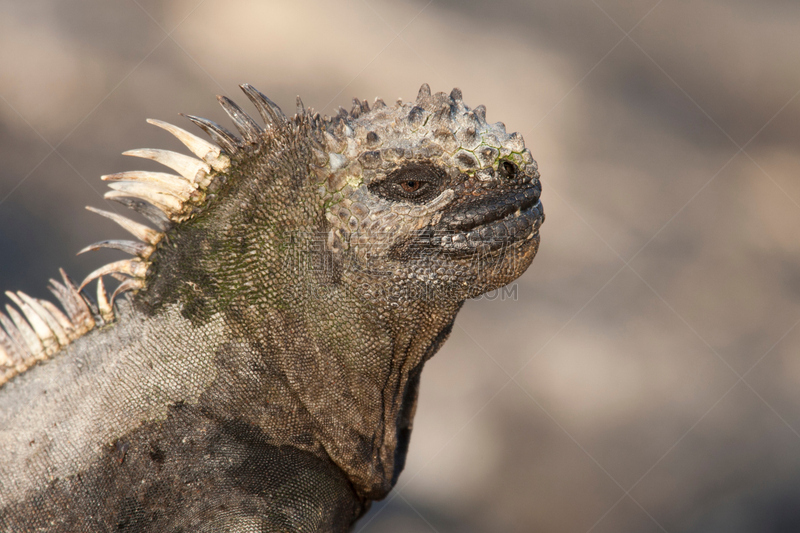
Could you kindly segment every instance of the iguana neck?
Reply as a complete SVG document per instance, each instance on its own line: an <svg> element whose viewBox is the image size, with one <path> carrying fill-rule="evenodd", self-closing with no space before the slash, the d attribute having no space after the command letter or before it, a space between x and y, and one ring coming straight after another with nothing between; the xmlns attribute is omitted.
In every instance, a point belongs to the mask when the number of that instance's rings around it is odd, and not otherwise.
<svg viewBox="0 0 800 533"><path fill-rule="evenodd" d="M184 316L199 326L222 314L230 336L216 355L219 372L206 406L221 416L245 420L262 428L275 442L289 444L327 455L346 472L361 497L378 500L388 493L403 467L422 365L446 339L461 302L416 301L396 303L368 297L383 280L355 274L340 264L353 258L327 251L325 240L329 227L318 201L313 201L317 188L308 174L308 151L301 142L283 150L267 149L238 162L214 205L169 234L154 257L150 273L152 285L136 297L136 307L148 314L159 314L165 306L178 305ZM259 379L251 379L243 366L258 367ZM287 209L287 205L306 206L303 210Z"/></svg>
<svg viewBox="0 0 800 533"><path fill-rule="evenodd" d="M422 365L439 347L449 333L458 307L446 312L413 308L382 313L362 301L348 305L337 304L337 310L317 304L300 316L289 310L267 312L258 327L267 340L262 353L279 369L278 374L293 397L309 416L311 431L331 459L345 471L359 492L370 499L380 499L388 493L403 468Z"/></svg>

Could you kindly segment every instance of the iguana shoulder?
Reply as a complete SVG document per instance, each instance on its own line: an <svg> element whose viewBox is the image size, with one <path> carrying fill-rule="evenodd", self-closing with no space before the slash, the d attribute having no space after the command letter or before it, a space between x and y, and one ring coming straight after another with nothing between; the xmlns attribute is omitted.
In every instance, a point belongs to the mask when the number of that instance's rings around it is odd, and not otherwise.
<svg viewBox="0 0 800 533"><path fill-rule="evenodd" d="M138 240L97 242L86 249L117 248L134 256L96 269L77 286L65 274L50 287L63 307L19 293L7 293L16 305L0 316L0 446L8 451L0 460L0 525L8 529L65 531L223 529L236 526L240 531L345 531L373 500L384 497L395 483L405 461L422 366L446 340L463 301L508 283L525 271L537 251L542 214L537 166L519 135L487 122L484 107L466 107L459 91L432 94L424 84L414 102L389 105L356 100L351 110L323 118L298 102L296 115L287 118L276 105L249 85L241 86L265 122L260 125L229 99L218 97L239 135L203 118L186 117L209 135L212 143L162 121L149 121L179 138L195 157L151 148L125 153L159 162L176 173L133 171L103 176L112 189L106 196L146 216L151 227L114 213L95 210L128 230ZM109 296L103 277L120 280ZM96 300L83 292L96 279Z"/></svg>

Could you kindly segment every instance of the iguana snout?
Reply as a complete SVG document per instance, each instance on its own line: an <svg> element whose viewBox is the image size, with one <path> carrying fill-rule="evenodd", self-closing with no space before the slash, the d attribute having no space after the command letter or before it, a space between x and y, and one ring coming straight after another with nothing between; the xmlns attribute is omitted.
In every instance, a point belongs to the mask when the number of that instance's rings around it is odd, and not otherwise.
<svg viewBox="0 0 800 533"><path fill-rule="evenodd" d="M329 228L328 249L339 256L351 258L358 276L369 275L386 280L396 294L426 293L445 300L463 300L507 284L525 271L539 246L538 230L544 219L537 165L518 133L507 133L503 123L488 123L484 106L467 107L459 90L432 94L428 86L423 84L415 101L388 107L378 100L372 108L357 100L352 113L342 112L323 136L327 152L319 155L318 175Z"/></svg>

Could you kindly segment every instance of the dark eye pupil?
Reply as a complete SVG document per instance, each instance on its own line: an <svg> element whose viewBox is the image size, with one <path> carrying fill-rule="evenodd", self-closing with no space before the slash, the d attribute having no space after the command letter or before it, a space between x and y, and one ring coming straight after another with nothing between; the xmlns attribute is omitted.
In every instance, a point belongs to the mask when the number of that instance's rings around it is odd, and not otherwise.
<svg viewBox="0 0 800 533"><path fill-rule="evenodd" d="M405 192L410 193L417 191L421 187L421 182L416 180L408 180L403 182L402 182L401 186Z"/></svg>

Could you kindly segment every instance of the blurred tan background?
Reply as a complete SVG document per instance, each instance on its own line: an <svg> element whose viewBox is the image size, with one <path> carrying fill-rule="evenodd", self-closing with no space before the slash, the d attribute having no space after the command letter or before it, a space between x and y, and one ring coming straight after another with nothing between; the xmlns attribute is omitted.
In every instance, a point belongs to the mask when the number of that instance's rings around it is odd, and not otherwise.
<svg viewBox="0 0 800 533"><path fill-rule="evenodd" d="M0 286L44 297L46 281L62 266L78 279L113 255L73 256L88 243L124 234L83 207L103 207L101 174L133 169L138 163L118 154L131 148L179 146L144 119L153 117L191 126L176 114L183 111L227 123L213 96L224 93L246 104L236 85L249 81L290 112L299 92L307 105L328 114L358 98L412 99L423 81L439 92L460 86L469 105L486 104L489 118L521 133L541 166L546 217L538 259L516 285L518 297L467 302L449 342L427 367L407 466L394 492L356 526L358 532L800 532L800 180L800 2L720 0L403 1L374 0L277 2L202 0L1 0L0 9Z"/></svg>

